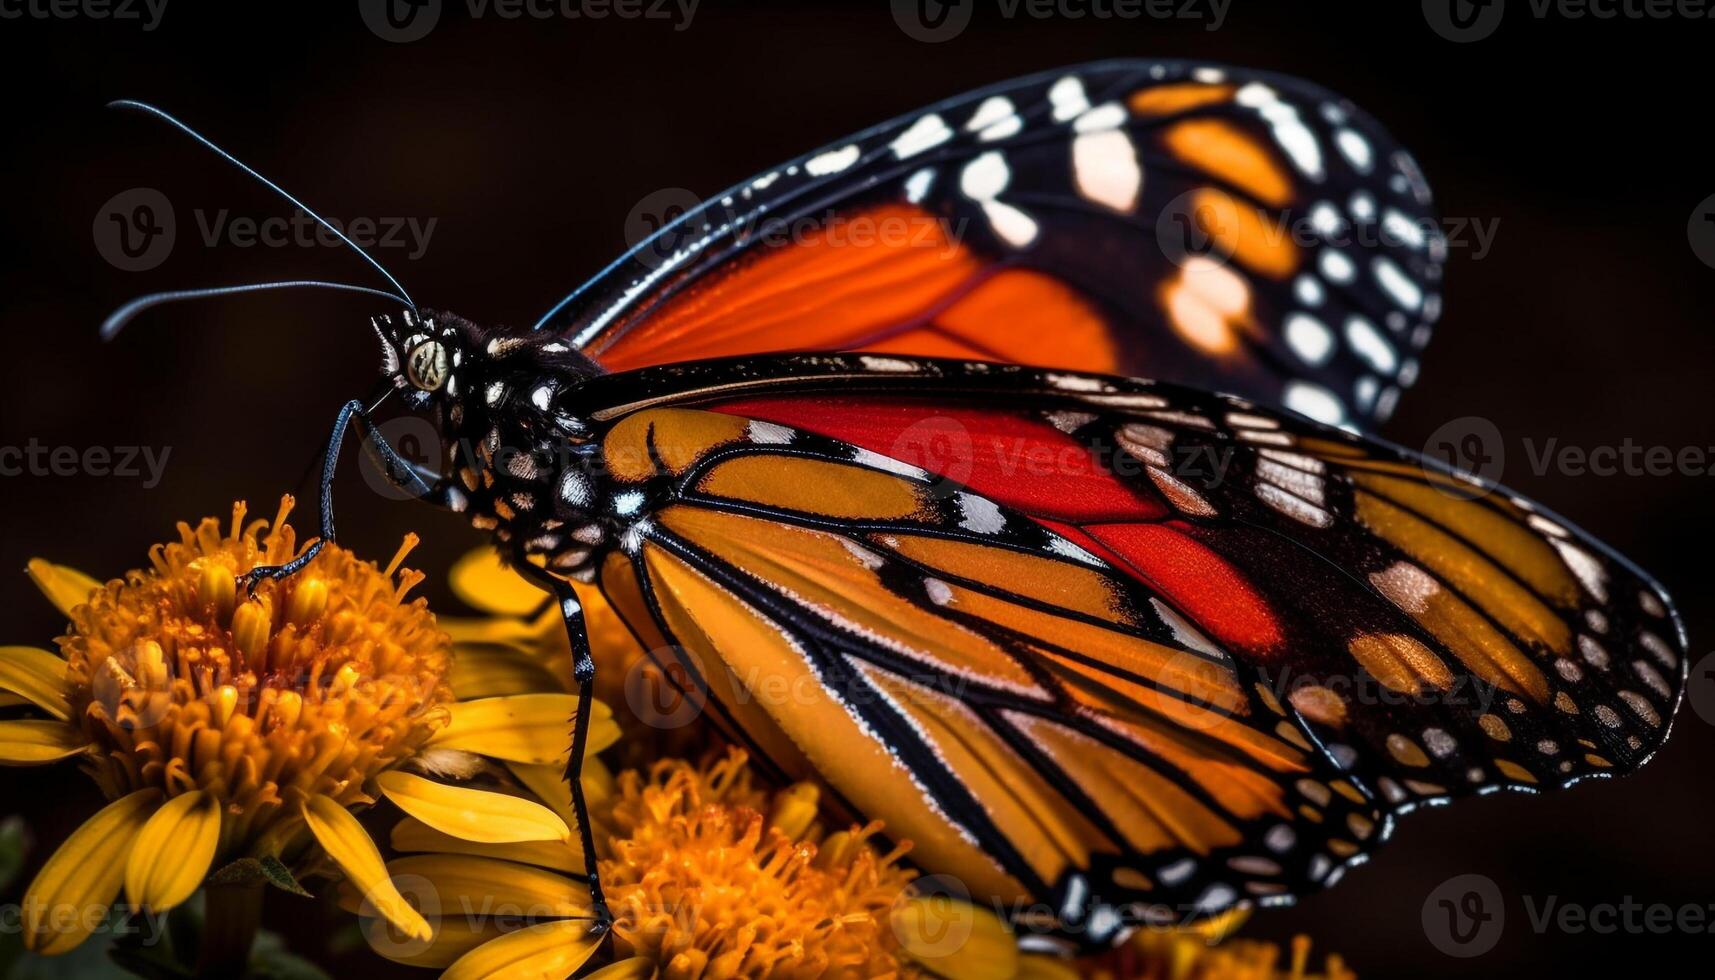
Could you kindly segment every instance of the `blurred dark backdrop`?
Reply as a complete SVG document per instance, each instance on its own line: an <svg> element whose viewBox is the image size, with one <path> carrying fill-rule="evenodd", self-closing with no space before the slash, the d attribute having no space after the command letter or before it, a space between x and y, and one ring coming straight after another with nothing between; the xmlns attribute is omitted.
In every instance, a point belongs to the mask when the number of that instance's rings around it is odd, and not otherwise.
<svg viewBox="0 0 1715 980"><path fill-rule="evenodd" d="M1101 57L1158 55L1246 63L1314 78L1365 105L1419 156L1446 216L1494 229L1488 248L1455 245L1447 279L1446 316L1388 436L1415 447L1450 419L1481 415L1504 434L1506 482L1580 523L1655 573L1679 600L1697 657L1710 650L1710 466L1669 476L1583 476L1530 465L1542 445L1712 447L1715 272L1696 255L1687 228L1715 184L1701 132L1715 19L1543 16L1514 0L1493 36L1460 45L1437 35L1416 3L1231 1L1217 29L1204 0L1191 2L1198 19L1005 18L1000 0L976 0L968 29L942 44L916 41L897 25L886 1L763 5L704 0L683 31L671 20L473 19L453 0L426 38L391 44L366 27L356 1L270 7L170 0L157 23L27 16L0 19L6 260L0 278L0 446L171 448L158 486L143 476L2 476L5 643L44 644L63 625L20 572L38 554L106 576L137 566L177 520L222 513L240 496L262 511L299 479L339 404L373 384L375 350L363 319L378 307L360 298L284 294L180 307L145 317L114 344L99 343L95 325L122 300L155 289L312 275L371 282L354 256L329 247L206 246L194 212L264 219L290 208L164 126L100 109L112 97L149 99L176 111L327 215L435 220L420 256L411 242L377 252L422 302L486 320L526 323L622 249L626 217L638 200L667 187L707 194L787 157L935 99L1015 74ZM1250 934L1281 939L1304 930L1368 975L1623 975L1709 953L1715 938L1698 932L1537 932L1525 903L1690 905L1715 921L1715 858L1707 841L1712 727L1688 707L1663 755L1639 776L1550 796L1485 798L1407 818L1392 844L1335 890L1254 918ZM369 492L353 470L339 484L342 540L381 556L410 528L426 535L413 564L436 570L479 539L461 521ZM1491 877L1505 899L1505 932L1493 952L1463 961L1441 953L1425 934L1424 902L1441 882L1464 872ZM172 254L147 272L120 271L97 250L96 215L112 196L151 187L171 200L179 226ZM30 871L98 800L87 779L63 769L0 772L0 811L25 813L38 838ZM270 917L309 949L324 950L338 917L282 897ZM337 974L385 975L387 965L361 951L329 958ZM428 595L449 605L443 581L431 579Z"/></svg>

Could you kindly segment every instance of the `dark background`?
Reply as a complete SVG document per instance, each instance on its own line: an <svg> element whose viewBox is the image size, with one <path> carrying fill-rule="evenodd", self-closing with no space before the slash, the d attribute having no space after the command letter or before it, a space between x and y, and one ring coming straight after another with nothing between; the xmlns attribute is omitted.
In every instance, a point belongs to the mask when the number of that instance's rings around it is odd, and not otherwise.
<svg viewBox="0 0 1715 980"><path fill-rule="evenodd" d="M998 0L978 0L969 29L947 43L919 43L897 27L887 3L750 5L704 0L686 31L660 20L471 19L455 0L425 40L388 44L363 26L355 1L267 10L170 0L159 26L60 18L0 19L7 262L0 272L0 445L171 447L161 485L118 476L2 476L4 642L44 645L63 625L20 572L30 556L47 556L106 577L136 566L177 520L222 513L240 496L267 513L320 446L337 405L372 386L376 352L363 320L381 307L362 298L292 293L186 306L146 317L111 345L96 340L96 324L118 303L147 290L315 275L368 283L375 278L350 254L331 248L205 247L193 210L263 218L288 207L163 125L100 109L112 97L149 99L175 111L327 215L437 219L424 255L383 247L377 253L421 302L485 320L525 324L623 248L626 216L646 194L677 186L705 195L800 152L935 99L1008 76L1101 57L1158 55L1250 64L1314 78L1365 105L1419 156L1445 216L1499 223L1488 255L1454 247L1440 331L1386 435L1415 447L1450 419L1481 415L1504 434L1506 483L1555 508L1653 571L1680 602L1696 657L1708 652L1712 544L1707 469L1670 476L1582 476L1531 467L1525 444L1714 446L1708 407L1715 357L1708 321L1715 276L1688 243L1688 220L1715 187L1704 145L1713 20L1539 17L1516 0L1493 37L1456 45L1433 33L1416 3L1233 3L1218 31L1205 20L1002 17ZM1715 935L1534 931L1525 902L1688 904L1715 921L1715 859L1708 842L1712 729L1688 706L1662 756L1639 776L1544 797L1493 796L1407 817L1392 843L1335 890L1253 918L1248 934L1275 939L1306 931L1366 975L1621 974L1708 957ZM339 483L342 541L383 557L409 528L427 537L413 564L435 571L479 540L460 520L371 494L353 470ZM134 187L158 188L174 203L179 228L171 257L148 272L119 272L98 253L91 227L108 198ZM1492 953L1461 961L1436 950L1422 924L1425 900L1442 881L1465 872L1491 877L1504 897L1505 934ZM30 871L98 801L93 787L72 768L0 772L0 812L25 812L39 838ZM272 905L271 922L314 951L342 920L287 897ZM387 964L360 952L333 960L336 973L383 975ZM1715 719L1715 693L1700 676L1692 694ZM438 576L426 594L451 604Z"/></svg>

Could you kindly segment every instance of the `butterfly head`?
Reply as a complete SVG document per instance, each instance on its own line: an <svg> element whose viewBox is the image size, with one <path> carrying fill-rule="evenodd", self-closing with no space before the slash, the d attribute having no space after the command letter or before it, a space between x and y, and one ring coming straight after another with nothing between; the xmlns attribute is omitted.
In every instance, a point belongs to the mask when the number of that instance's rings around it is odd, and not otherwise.
<svg viewBox="0 0 1715 980"><path fill-rule="evenodd" d="M398 317L383 315L372 318L371 324L381 342L382 352L381 372L412 408L420 410L428 407L438 399L452 400L458 396L460 367L469 355L471 336L468 321L452 315L405 310Z"/></svg>

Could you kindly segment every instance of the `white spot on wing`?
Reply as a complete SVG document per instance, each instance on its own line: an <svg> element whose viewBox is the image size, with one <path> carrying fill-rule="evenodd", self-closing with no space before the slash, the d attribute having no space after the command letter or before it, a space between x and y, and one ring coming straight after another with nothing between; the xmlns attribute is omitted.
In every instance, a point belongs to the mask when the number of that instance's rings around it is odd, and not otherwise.
<svg viewBox="0 0 1715 980"><path fill-rule="evenodd" d="M1376 371L1385 375L1391 375L1398 369L1399 363L1394 349L1370 321L1362 316L1354 315L1347 319L1345 327L1346 338L1352 349Z"/></svg>
<svg viewBox="0 0 1715 980"><path fill-rule="evenodd" d="M1127 117L1125 110L1120 104L1109 102L1081 114L1073 123L1074 132L1082 134L1091 134L1116 129L1124 125Z"/></svg>
<svg viewBox="0 0 1715 980"><path fill-rule="evenodd" d="M824 176L840 172L850 167L859 160L861 153L860 148L855 144L849 144L843 147L825 152L809 160L805 165L805 171L812 176Z"/></svg>
<svg viewBox="0 0 1715 980"><path fill-rule="evenodd" d="M922 117L893 140L890 145L897 158L903 160L933 148L951 139L954 134L938 114L931 113Z"/></svg>
<svg viewBox="0 0 1715 980"><path fill-rule="evenodd" d="M747 425L747 437L752 443L766 445L784 445L792 442L796 433L791 429L774 423L752 419Z"/></svg>
<svg viewBox="0 0 1715 980"><path fill-rule="evenodd" d="M954 595L950 586L945 581L930 577L924 579L926 592L930 600L937 606L948 606L954 601Z"/></svg>
<svg viewBox="0 0 1715 980"><path fill-rule="evenodd" d="M974 200L983 201L992 200L1005 189L1010 179L1010 172L1003 154L998 151L991 151L980 155L968 163L961 172L960 187L964 194Z"/></svg>
<svg viewBox="0 0 1715 980"><path fill-rule="evenodd" d="M1087 199L1121 213L1128 213L1134 208L1142 189L1143 173L1138 163L1135 148L1128 134L1116 129L1097 133L1082 133L1073 140L1073 166L1078 191Z"/></svg>
<svg viewBox="0 0 1715 980"><path fill-rule="evenodd" d="M1356 268L1351 259L1342 253L1331 250L1326 250L1321 253L1319 260L1320 269L1324 276L1335 283L1346 284L1355 280Z"/></svg>
<svg viewBox="0 0 1715 980"><path fill-rule="evenodd" d="M1158 615L1171 631L1176 641L1189 650L1202 653L1222 662L1230 662L1231 657L1175 610L1158 599L1151 596L1149 601Z"/></svg>
<svg viewBox="0 0 1715 980"><path fill-rule="evenodd" d="M1294 381L1288 384L1283 395L1286 407L1325 424L1337 425L1345 421L1345 409L1339 398L1326 388L1308 382Z"/></svg>
<svg viewBox="0 0 1715 980"><path fill-rule="evenodd" d="M1081 81L1078 77L1069 75L1060 79L1050 88L1048 95L1052 108L1052 114L1055 121L1066 122L1079 116L1089 108L1088 99Z"/></svg>
<svg viewBox="0 0 1715 980"><path fill-rule="evenodd" d="M966 124L965 130L979 133L979 140L988 141L1009 138L1021 131L1023 123L1010 100L1001 96L994 96L984 101Z"/></svg>
<svg viewBox="0 0 1715 980"><path fill-rule="evenodd" d="M998 201L986 201L981 204L995 234L1014 247L1022 247L1033 242L1038 233L1038 226L1035 220L1017 207Z"/></svg>
<svg viewBox="0 0 1715 980"><path fill-rule="evenodd" d="M927 195L933 183L935 172L932 168L925 167L912 174L904 183L907 199L910 203L920 203Z"/></svg>
<svg viewBox="0 0 1715 980"><path fill-rule="evenodd" d="M960 526L968 530L982 534L997 534L1006 527L1006 518L996 503L985 498L962 492L957 495L956 500L962 515Z"/></svg>
<svg viewBox="0 0 1715 980"><path fill-rule="evenodd" d="M1569 541L1558 539L1550 539L1549 543L1554 546L1561 556L1563 561L1579 580L1589 594L1599 602L1604 603L1608 602L1607 575L1601 563L1587 551Z"/></svg>
<svg viewBox="0 0 1715 980"><path fill-rule="evenodd" d="M860 465L893 473L917 480L927 481L930 475L923 469L877 453L866 449L858 448L852 454L852 461Z"/></svg>
<svg viewBox="0 0 1715 980"><path fill-rule="evenodd" d="M1315 366L1325 363L1332 351L1334 345L1332 333L1322 321L1306 313L1293 313L1287 317L1284 326L1285 338L1289 346L1305 363Z"/></svg>
<svg viewBox="0 0 1715 980"><path fill-rule="evenodd" d="M1240 88L1233 98L1236 103L1256 110L1269 125L1274 139L1300 172L1318 182L1323 179L1323 164L1320 146L1313 132L1305 125L1294 106L1280 100L1274 89L1260 82L1252 82Z"/></svg>
<svg viewBox="0 0 1715 980"><path fill-rule="evenodd" d="M1329 512L1308 502L1300 497L1271 483L1259 483L1254 487L1256 496L1271 508L1285 515L1312 527L1325 528L1332 525L1333 519Z"/></svg>
<svg viewBox="0 0 1715 980"><path fill-rule="evenodd" d="M1402 307L1409 310L1417 310L1423 304L1423 293L1421 288L1405 274L1396 263L1385 257L1378 257L1373 264L1373 270L1379 285Z"/></svg>
<svg viewBox="0 0 1715 980"><path fill-rule="evenodd" d="M1373 153L1367 139L1353 129L1345 128L1336 133L1336 144L1342 155L1361 173L1368 174L1373 166Z"/></svg>
<svg viewBox="0 0 1715 980"><path fill-rule="evenodd" d="M892 373L910 373L917 370L917 365L911 361L893 358L866 355L859 358L860 363L868 370Z"/></svg>

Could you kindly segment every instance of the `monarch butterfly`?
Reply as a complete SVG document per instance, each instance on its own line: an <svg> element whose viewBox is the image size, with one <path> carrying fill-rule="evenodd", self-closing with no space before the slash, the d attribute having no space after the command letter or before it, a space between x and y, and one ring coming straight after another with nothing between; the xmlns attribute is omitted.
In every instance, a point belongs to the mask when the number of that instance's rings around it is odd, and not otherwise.
<svg viewBox="0 0 1715 980"><path fill-rule="evenodd" d="M1167 61L1116 61L1006 82L882 125L740 184L634 249L524 332L416 308L372 321L383 347L383 388L439 422L450 448L446 475L420 471L388 447L361 400L340 411L323 465L321 537L293 562L261 574L290 575L333 535L330 484L345 431L356 418L400 485L488 530L517 569L558 596L584 690L595 674L572 581L596 582L646 647L675 662L728 734L787 775L816 777L845 805L913 841L916 863L1013 910L1018 927L1099 946L1143 922L1172 922L1246 903L1276 903L1335 881L1389 835L1394 817L1424 803L1493 790L1551 788L1637 769L1665 740L1686 679L1685 638L1667 595L1639 569L1541 506L1359 432L1388 415L1437 316L1444 247L1418 166L1365 113L1313 85L1260 72ZM589 699L575 722L568 768L586 854L593 854L579 783ZM914 234L835 240L834 227L855 220L896 223ZM189 294L158 294L121 309L106 331L153 303Z"/></svg>

